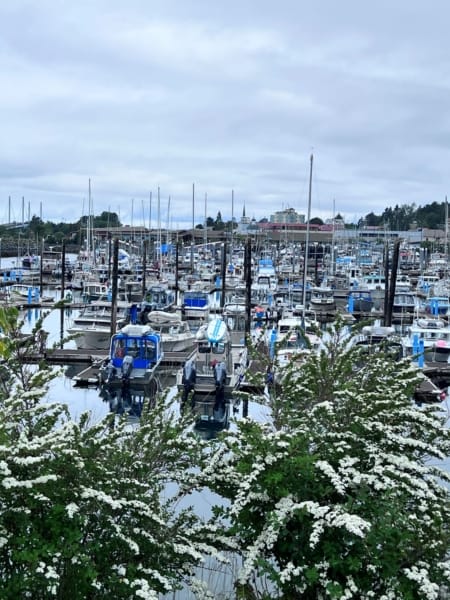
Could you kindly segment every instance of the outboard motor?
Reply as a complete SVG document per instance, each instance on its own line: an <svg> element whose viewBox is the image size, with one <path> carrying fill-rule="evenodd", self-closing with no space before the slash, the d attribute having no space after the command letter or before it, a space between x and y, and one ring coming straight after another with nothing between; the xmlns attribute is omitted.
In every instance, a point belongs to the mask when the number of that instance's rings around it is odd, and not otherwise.
<svg viewBox="0 0 450 600"><path fill-rule="evenodd" d="M121 370L122 368L122 379L128 379L130 376L133 366L133 357L129 355L126 355L123 360Z"/></svg>
<svg viewBox="0 0 450 600"><path fill-rule="evenodd" d="M214 367L214 376L216 389L215 398L215 403L214 410L216 410L220 407L224 407L225 403L225 393L226 371L226 366L224 362L218 362Z"/></svg>
<svg viewBox="0 0 450 600"><path fill-rule="evenodd" d="M103 378L104 382L109 384L110 383L115 380L117 376L117 372L116 368L111 360L108 360L107 364L105 366L105 374Z"/></svg>
<svg viewBox="0 0 450 600"><path fill-rule="evenodd" d="M196 381L196 369L195 364L193 360L188 360L185 364L183 368L182 377L183 391L182 398L182 402L186 402L188 398L189 393L194 389Z"/></svg>

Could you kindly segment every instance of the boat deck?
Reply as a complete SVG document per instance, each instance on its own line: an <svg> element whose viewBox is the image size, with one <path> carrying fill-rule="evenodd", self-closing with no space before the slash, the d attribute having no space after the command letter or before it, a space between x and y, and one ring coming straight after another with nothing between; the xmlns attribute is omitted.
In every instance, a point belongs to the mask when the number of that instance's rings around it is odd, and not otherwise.
<svg viewBox="0 0 450 600"><path fill-rule="evenodd" d="M93 358L90 365L72 378L73 383L79 387L86 386L97 386L100 382L100 378L99 371L102 364L108 357L106 356ZM191 350L190 353L182 352L165 352L163 357L158 367L158 374L165 375L169 373L173 373L174 368L176 369L180 368L188 359L192 358L193 353Z"/></svg>

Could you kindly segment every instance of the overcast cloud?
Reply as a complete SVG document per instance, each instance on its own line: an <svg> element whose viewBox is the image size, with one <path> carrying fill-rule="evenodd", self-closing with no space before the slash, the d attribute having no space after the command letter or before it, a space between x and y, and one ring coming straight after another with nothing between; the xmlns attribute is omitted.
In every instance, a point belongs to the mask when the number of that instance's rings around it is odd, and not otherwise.
<svg viewBox="0 0 450 600"><path fill-rule="evenodd" d="M450 171L450 46L449 39L450 5L446 0L347 1L255 0L146 0L18 1L0 3L0 174L1 222L36 215L51 221L73 222L89 211L88 191L90 179L93 214L108 210L117 212L124 223L136 225L161 222L161 226L180 227L192 224L193 183L195 223L204 221L205 212L214 219L220 209L224 221L245 214L258 220L288 206L307 213L310 157L313 153L312 216L331 217L334 209L351 222L372 211L379 215L387 206L445 201Z"/></svg>

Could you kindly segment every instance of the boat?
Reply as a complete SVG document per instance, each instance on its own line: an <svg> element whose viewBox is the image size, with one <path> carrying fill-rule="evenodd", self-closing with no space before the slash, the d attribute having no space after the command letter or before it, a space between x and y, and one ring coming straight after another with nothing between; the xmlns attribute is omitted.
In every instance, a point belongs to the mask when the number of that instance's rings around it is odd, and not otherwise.
<svg viewBox="0 0 450 600"><path fill-rule="evenodd" d="M149 325L128 324L111 337L109 357L104 361L99 370L100 385L109 390L126 386L149 389L157 391L159 384L156 376L158 368L163 358L163 354L160 335L152 330Z"/></svg>
<svg viewBox="0 0 450 600"><path fill-rule="evenodd" d="M320 286L318 287L312 287L311 292L310 305L313 310L324 311L333 311L336 307L336 302L334 296L334 291L331 287L325 286Z"/></svg>
<svg viewBox="0 0 450 600"><path fill-rule="evenodd" d="M179 314L165 311L151 311L145 314L147 322L156 333L160 334L163 352L182 352L194 350L195 340L195 334L190 329L188 322L182 320Z"/></svg>
<svg viewBox="0 0 450 600"><path fill-rule="evenodd" d="M175 294L166 287L161 284L153 284L145 292L143 304L147 305L152 310L165 311L170 310L174 306L175 300Z"/></svg>
<svg viewBox="0 0 450 600"><path fill-rule="evenodd" d="M33 299L35 296L39 297L39 288L35 288L26 284L17 283L7 286L11 298L18 298L27 299L31 296Z"/></svg>
<svg viewBox="0 0 450 600"><path fill-rule="evenodd" d="M194 288L189 290L185 290L183 293L181 308L182 319L188 322L191 331L196 332L201 326L207 322L210 312L210 303L209 301L210 293L207 289Z"/></svg>
<svg viewBox="0 0 450 600"><path fill-rule="evenodd" d="M417 310L418 306L418 299L415 293L411 291L397 291L397 287L396 287L393 300L392 311L393 315L398 319L400 317L410 317L411 319Z"/></svg>
<svg viewBox="0 0 450 600"><path fill-rule="evenodd" d="M288 313L280 318L273 329L269 332L268 337L269 353L274 359L278 366L284 366L295 357L299 359L299 355L304 355L312 351L318 352L321 346L321 340L318 334L320 328L320 324L315 318L314 313L305 310L303 314L296 314Z"/></svg>
<svg viewBox="0 0 450 600"><path fill-rule="evenodd" d="M290 364L294 363L299 366L312 352L319 352L321 345L321 339L315 334L307 333L299 327L288 331L280 341L275 343L274 353L275 363L275 371L282 369Z"/></svg>
<svg viewBox="0 0 450 600"><path fill-rule="evenodd" d="M385 326L377 324L363 326L359 333L352 335L351 344L357 346L363 350L368 354L381 351L382 350L394 356L398 359L402 358L404 351L402 341L400 336L392 326Z"/></svg>
<svg viewBox="0 0 450 600"><path fill-rule="evenodd" d="M429 296L424 303L425 311L426 312L432 315L447 316L450 312L450 299L447 295L445 296Z"/></svg>
<svg viewBox="0 0 450 600"><path fill-rule="evenodd" d="M83 284L81 297L83 302L88 303L98 300L103 296L111 295L111 291L106 283L103 283L98 280L93 280L91 281L85 281Z"/></svg>
<svg viewBox="0 0 450 600"><path fill-rule="evenodd" d="M382 351L392 356L395 360L399 360L404 356L405 350L400 336L392 326L369 325L362 328L361 332L357 335L353 336L351 343L363 349L363 361L367 360L367 354L371 354ZM446 398L446 390L441 388L422 372L422 378L413 393L413 397L416 402L420 404L424 402L440 402Z"/></svg>
<svg viewBox="0 0 450 600"><path fill-rule="evenodd" d="M109 348L111 337L112 303L110 300L100 299L85 305L81 310L78 316L74 317L73 321L71 326L67 328L67 333L74 338L75 343L78 349L95 350L104 350ZM122 301L116 301L116 323L119 324L126 322L129 318L129 303Z"/></svg>
<svg viewBox="0 0 450 600"><path fill-rule="evenodd" d="M246 305L245 300L241 300L237 298L233 298L230 302L226 302L223 307L222 314L223 319L227 325L232 340L232 344L239 344L244 345L245 341L247 313L246 312Z"/></svg>
<svg viewBox="0 0 450 600"><path fill-rule="evenodd" d="M41 271L43 276L49 276L54 275L61 266L62 258L62 252L60 251L53 250L53 248L49 248L48 250L44 250L41 255L40 259Z"/></svg>
<svg viewBox="0 0 450 600"><path fill-rule="evenodd" d="M36 271L40 270L40 259L39 255L29 254L28 254L22 258L22 268L28 270L32 270Z"/></svg>
<svg viewBox="0 0 450 600"><path fill-rule="evenodd" d="M357 286L370 291L379 290L385 290L386 281L385 276L379 273L370 273L362 277L361 281Z"/></svg>
<svg viewBox="0 0 450 600"><path fill-rule="evenodd" d="M268 258L264 258L259 260L258 266L255 275L254 279L251 285L252 298L259 303L268 301L269 296L273 296L277 289L278 282L274 265L272 259Z"/></svg>
<svg viewBox="0 0 450 600"><path fill-rule="evenodd" d="M53 299L51 296L40 296L40 288L37 286L33 286L22 283L14 283L6 286L3 290L11 302L20 302L25 301L29 304L43 302L47 302Z"/></svg>
<svg viewBox="0 0 450 600"><path fill-rule="evenodd" d="M363 290L355 289L350 291L348 298L348 304L347 302L348 311L352 313L355 312L359 312L366 313L371 312L374 306L374 301L370 290Z"/></svg>
<svg viewBox="0 0 450 600"><path fill-rule="evenodd" d="M209 323L201 327L196 334L196 351L194 356L188 360L178 372L176 380L177 389L181 394L181 405L183 409L189 403L196 416L196 422L201 421L205 427L222 427L229 416L229 405L233 391L238 389L243 378L247 364L247 348L241 348L237 356L233 354L230 332L225 321L220 318L215 318Z"/></svg>
<svg viewBox="0 0 450 600"><path fill-rule="evenodd" d="M406 355L423 355L424 361L439 362L448 362L450 358L450 326L442 319L438 317L420 318L414 320L412 324L408 327L405 335L402 339L402 344Z"/></svg>

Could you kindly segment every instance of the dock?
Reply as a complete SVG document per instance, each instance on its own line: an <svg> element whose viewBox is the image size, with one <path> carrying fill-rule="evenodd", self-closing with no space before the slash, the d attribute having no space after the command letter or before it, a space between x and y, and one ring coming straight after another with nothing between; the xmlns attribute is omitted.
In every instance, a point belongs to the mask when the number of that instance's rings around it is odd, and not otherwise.
<svg viewBox="0 0 450 600"><path fill-rule="evenodd" d="M85 362L91 363L87 367L71 378L75 385L80 387L87 386L96 386L100 384L99 369L108 357L107 355L101 356L95 355L90 355L90 359L88 358ZM193 357L195 350L188 352L165 352L158 369L158 375L165 376L172 374L183 366L185 362ZM82 363L80 354L79 363ZM68 363L59 363L63 365Z"/></svg>

